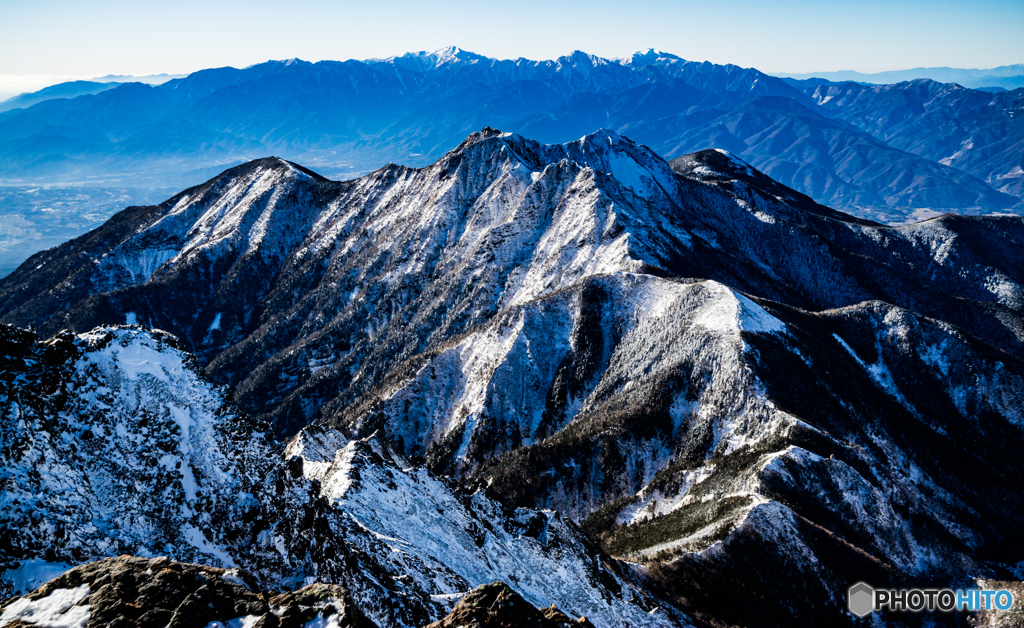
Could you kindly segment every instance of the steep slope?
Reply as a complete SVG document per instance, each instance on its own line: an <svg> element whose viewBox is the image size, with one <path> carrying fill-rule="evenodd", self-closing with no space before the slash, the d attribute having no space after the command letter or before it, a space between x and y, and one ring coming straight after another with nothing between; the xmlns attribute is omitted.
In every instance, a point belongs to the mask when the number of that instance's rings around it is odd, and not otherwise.
<svg viewBox="0 0 1024 628"><path fill-rule="evenodd" d="M717 618L745 625L773 625L797 614L804 625L838 622L843 592L851 573L879 582L955 581L977 572L1012 574L1023 553L1015 532L1023 514L1017 485L1023 369L1019 359L990 349L951 327L878 302L815 315L751 302L712 285L675 286L678 296L662 301L637 296L656 313L626 332L584 387L571 377L587 363L579 351L563 361L551 391L568 390L563 406L569 415L565 429L480 464L472 479L515 504L556 508L580 518L611 555L646 562L696 609L718 608ZM465 388L486 391L464 420L474 428L469 451L500 436L520 406L560 406L506 381L508 372L544 391L544 363L509 354L493 375L485 372ZM398 405L414 390L425 400L444 390L441 355L384 401ZM766 600L754 615L727 602L742 591ZM794 588L769 575L789 564ZM383 410L396 424L409 425L397 407ZM630 318L630 310L606 301L606 309ZM428 388L425 379L436 374L438 383ZM587 328L579 315L572 327Z"/></svg>
<svg viewBox="0 0 1024 628"><path fill-rule="evenodd" d="M382 429L410 455L423 456L434 469L461 475L516 505L553 508L583 522L610 554L644 563L695 611L715 609L715 617L745 625L771 625L796 615L804 625L830 625L842 618L842 594L852 569L876 582L953 582L979 572L1011 574L1024 554L1016 533L1024 517L1018 486L1024 371L1018 355L995 350L948 325L878 301L815 314L752 300L715 282L688 282L618 273L588 279L573 288L511 308L461 338L393 369L389 381L348 407L332 407L342 430L357 433ZM754 614L727 602L742 591L766 600ZM797 577L780 603L780 581L768 577L786 563Z"/></svg>
<svg viewBox="0 0 1024 628"><path fill-rule="evenodd" d="M359 608L382 626L417 626L442 618L466 590L501 578L536 606L556 605L610 627L620 618L650 625L676 626L685 618L635 588L617 565L604 561L578 530L555 513L508 509L481 494L465 495L423 469L408 464L376 439L350 442L335 431L300 436L287 455L254 424L225 403L223 394L201 378L190 355L181 352L167 334L131 328L99 329L81 336L62 335L43 342L30 332L6 326L2 330L3 464L0 468L0 532L5 596L37 585L34 574L60 572L71 565L121 554L160 555L227 568L245 568L263 588L291 590L315 582L344 585ZM172 610L173 599L162 599L157 609Z"/></svg>
<svg viewBox="0 0 1024 628"><path fill-rule="evenodd" d="M383 626L437 620L470 587L502 578L534 607L550 604L599 624L666 625L687 620L633 586L649 586L709 623L833 625L850 621L841 604L851 574L881 585L960 583L971 577L1014 578L1024 557L1019 489L1024 364L1022 219L952 217L894 228L840 214L774 181L727 152L704 151L667 163L648 149L606 130L565 145L546 145L485 128L428 169L389 166L355 181L336 184L282 159L252 161L153 208L133 208L84 238L36 256L0 284L4 319L52 331L133 320L180 334L213 380L228 385L238 403L274 423L276 434L294 435L283 456L253 437L254 461L213 482L216 512L240 508L238 494L259 493L256 524L231 538L211 513L208 542L257 575L293 589L307 578L345 585L360 609ZM606 560L577 533L576 523L621 563ZM756 598L758 605L735 605L739 593ZM44 546L23 542L34 558ZM246 477L266 478L249 491Z"/></svg>
<svg viewBox="0 0 1024 628"><path fill-rule="evenodd" d="M4 325L3 405L4 419L3 507L4 551L11 558L45 558L51 562L68 561L76 563L106 555L172 553L181 560L234 564L224 539L238 536L237 524L263 516L264 504L306 501L302 490L290 494L261 485L264 478L275 476L273 461L260 462L273 446L254 424L235 416L223 416L223 399L196 371L168 334L130 329L102 329L80 336L63 333L43 343L32 333Z"/></svg>
<svg viewBox="0 0 1024 628"><path fill-rule="evenodd" d="M1024 176L1021 146L1024 141L1024 90L999 93L988 93L964 88L956 84L945 84L923 79L892 85L871 86L852 83L824 84L805 90L817 106L830 116L853 124L892 147L962 170L984 180L995 189L1020 197L1024 194Z"/></svg>
<svg viewBox="0 0 1024 628"><path fill-rule="evenodd" d="M378 438L350 441L334 430L302 432L289 446L287 454L294 461L300 460L304 476L319 483L322 497L345 517L331 526L356 552L372 558L362 560L359 569L372 569L373 579L392 583L394 593L407 600L403 621L414 623L443 612L475 586L498 579L506 581L530 603L541 608L552 603L573 616L585 616L599 626L635 625L672 626L688 623L683 615L635 586L629 570L602 557L601 552L587 542L575 526L556 512L509 508L479 492L464 494L423 468L412 466ZM373 617L396 614L387 598L355 595L361 606Z"/></svg>
<svg viewBox="0 0 1024 628"><path fill-rule="evenodd" d="M488 130L472 136L437 164L421 170L390 166L353 182L332 183L283 160L261 160L232 170L157 207L131 209L89 235L34 257L0 283L3 320L53 333L63 328L84 332L98 325L137 322L174 332L197 354L213 380L230 386L243 408L272 422L279 433L292 434L307 423L331 416L326 404L347 405L386 379L393 365L437 347L495 316L501 310L572 285L584 277L619 271L712 279L751 294L816 311L878 298L958 325L998 347L1015 352L1022 346L1021 295L1024 273L1017 256L1004 254L1024 241L1020 219L943 220L895 230L852 220L786 192L739 182L735 170L755 172L743 163L729 169L707 152L678 173L652 152L612 133L600 132L566 145L546 145Z"/></svg>

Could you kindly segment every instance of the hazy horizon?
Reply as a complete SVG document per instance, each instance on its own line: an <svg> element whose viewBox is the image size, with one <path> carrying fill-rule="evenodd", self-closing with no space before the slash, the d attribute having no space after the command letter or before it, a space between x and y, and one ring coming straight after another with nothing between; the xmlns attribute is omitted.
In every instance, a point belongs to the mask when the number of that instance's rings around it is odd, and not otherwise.
<svg viewBox="0 0 1024 628"><path fill-rule="evenodd" d="M226 66L211 65L186 71L157 71L132 74L109 72L72 76L68 75L0 75L0 101L25 93L35 92L50 86L70 81L97 81L103 79L110 81L112 76L118 76L145 79L158 76L186 76L193 72L211 68ZM783 76L789 75L802 76L821 74L855 73L868 75L931 69L950 68L972 71L980 71L1022 64L1023 60L984 67L923 66L892 68L868 72L849 68L831 69L823 69L801 72L785 70L769 70L756 66L751 66L768 74ZM295 59L312 62L329 61L365 60L383 57L367 57L344 59L305 59L301 57L293 56L274 59L266 59L245 65L230 66L241 68L268 62ZM532 58L521 55L517 57L491 57L499 59L514 59L524 57L532 60L551 60L571 54L571 50L555 56L547 58ZM407 51L395 56L408 53L435 52L442 48L431 50ZM620 58L627 57L634 52L641 52L649 47L636 50L626 54L608 58ZM484 54L461 46L455 46L461 49L478 54ZM676 55L691 61L711 61L706 59L688 59L682 55ZM712 61L714 63L725 64L732 63L728 61ZM670 50L659 49L670 54L677 54ZM161 81L145 81L157 84ZM597 54L587 50L582 52Z"/></svg>

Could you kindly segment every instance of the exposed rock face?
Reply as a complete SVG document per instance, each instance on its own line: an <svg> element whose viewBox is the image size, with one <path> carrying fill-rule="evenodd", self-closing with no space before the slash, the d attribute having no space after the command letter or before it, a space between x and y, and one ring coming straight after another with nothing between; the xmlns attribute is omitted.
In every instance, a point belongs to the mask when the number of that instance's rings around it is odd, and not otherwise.
<svg viewBox="0 0 1024 628"><path fill-rule="evenodd" d="M176 562L164 557L151 559L122 556L102 560L75 568L28 594L0 602L0 626L11 628L22 626L73 626L83 628L137 628L250 626L262 628L300 628L311 625L328 625L343 628L373 628L377 626L359 611L345 589L336 585L314 584L291 593L261 592L255 578L243 571Z"/></svg>
<svg viewBox="0 0 1024 628"><path fill-rule="evenodd" d="M164 557L149 559L122 555L77 567L25 595L0 601L0 627L23 628L30 626L59 626L71 628L144 628L189 627L224 628L235 626L262 628L303 628L325 626L333 628L374 628L378 626L361 613L344 587L316 583L288 593L262 592L253 577L241 569L227 569L177 562ZM481 585L466 594L448 615L424 628L595 628L586 618L571 619L553 605L539 610L502 582Z"/></svg>
<svg viewBox="0 0 1024 628"><path fill-rule="evenodd" d="M245 568L267 585L291 590L311 581L343 584L366 615L383 626L414 626L440 620L470 588L500 579L536 608L551 604L597 625L681 625L691 621L664 598L701 620L751 626L848 624L843 597L849 584L946 586L973 578L1016 579L1024 559L1024 506L1017 480L1024 472L1024 282L1023 219L946 217L895 229L846 216L776 183L734 156L711 150L669 163L626 139L605 131L567 145L547 146L487 128L428 169L387 168L350 183L333 183L281 159L249 163L155 208L131 210L91 235L39 255L0 285L5 320L68 332L48 342L8 326L4 429L13 434L3 472L7 561L77 562L128 551ZM169 330L198 355L194 361L163 334L107 325L128 319ZM256 421L227 403L227 389ZM290 442L277 446L263 420Z"/></svg>
<svg viewBox="0 0 1024 628"><path fill-rule="evenodd" d="M553 512L508 508L480 493L471 495L393 453L388 444L375 437L352 441L332 429L304 431L287 450L266 436L265 427L238 413L198 372L194 358L177 348L177 340L165 333L123 327L99 329L79 337L66 333L44 342L33 333L3 325L0 336L5 362L0 373L0 402L4 417L0 482L0 566L4 571L2 595L26 593L68 566L128 552L145 556L166 555L225 568L245 568L265 590L292 590L315 582L345 585L360 608L382 626L418 626L442 618L466 590L502 577L535 606L559 605L611 627L621 620L668 627L685 623L680 613L656 610L663 604L634 586L635 575L603 556L572 524ZM177 609L172 599L159 608Z"/></svg>
<svg viewBox="0 0 1024 628"><path fill-rule="evenodd" d="M503 583L497 582L487 585L482 585L467 594L453 610L450 614L440 621L431 624L424 628L551 628L594 627L586 618L571 619L553 606L540 610L536 609Z"/></svg>

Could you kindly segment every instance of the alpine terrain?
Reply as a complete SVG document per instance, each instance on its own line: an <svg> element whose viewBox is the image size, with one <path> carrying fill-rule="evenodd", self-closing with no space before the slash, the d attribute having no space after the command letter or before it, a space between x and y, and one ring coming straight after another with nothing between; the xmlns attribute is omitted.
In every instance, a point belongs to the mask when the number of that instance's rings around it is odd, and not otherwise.
<svg viewBox="0 0 1024 628"><path fill-rule="evenodd" d="M878 587L976 587L978 582L1024 580L1024 506L1019 487L1024 461L1024 217L947 215L897 228L840 213L770 178L726 150L704 150L667 161L645 146L605 129L564 144L546 144L486 127L423 169L391 164L354 180L337 183L286 159L248 161L155 206L130 207L82 237L35 255L0 282L2 432L0 466L0 560L4 571L0 626L54 616L67 625L105 625L114 621L210 625L358 625L829 626L858 624L846 608L846 588L861 580ZM968 625L967 614L877 614L874 620L890 626Z"/></svg>
<svg viewBox="0 0 1024 628"><path fill-rule="evenodd" d="M1024 90L989 92L924 79L881 86L775 78L752 68L692 61L651 49L613 60L577 51L553 60L493 59L454 47L381 59L309 62L296 59L266 62L244 68L210 68L157 85L130 82L108 89L109 84L65 83L0 105L0 182L10 185L78 184L100 181L111 187L182 187L255 157L277 153L335 178L350 178L390 161L422 167L444 156L470 132L491 124L544 142L563 143L602 127L627 135L671 159L708 147L728 150L782 183L826 204L879 222L898 224L948 211L964 214L1023 213Z"/></svg>

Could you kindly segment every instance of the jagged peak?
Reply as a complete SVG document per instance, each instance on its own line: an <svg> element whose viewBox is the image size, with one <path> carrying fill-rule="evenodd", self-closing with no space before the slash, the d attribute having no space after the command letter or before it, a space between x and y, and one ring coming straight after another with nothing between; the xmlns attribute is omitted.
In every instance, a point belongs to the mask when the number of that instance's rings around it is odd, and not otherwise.
<svg viewBox="0 0 1024 628"><path fill-rule="evenodd" d="M491 138L509 136L513 134L509 133L505 133L497 129L487 126L479 131L471 133L455 150L457 151Z"/></svg>
<svg viewBox="0 0 1024 628"><path fill-rule="evenodd" d="M782 184L761 172L740 158L726 150L717 148L698 151L671 160L670 165L676 173L688 178L723 187L734 193L740 193L738 187L749 186L768 196L774 197L794 207L820 216L868 226L882 226L877 223L857 218L818 204L813 199Z"/></svg>
<svg viewBox="0 0 1024 628"><path fill-rule="evenodd" d="M504 132L490 127L486 127L480 131L470 134L452 153L457 152L476 144L495 138L505 138L506 143L517 144L529 144L539 146L568 148L574 146L588 150L602 152L611 147L624 144L635 146L633 141L610 129L602 128L583 136L576 140L559 144L542 144L536 141L524 137L516 133Z"/></svg>
<svg viewBox="0 0 1024 628"><path fill-rule="evenodd" d="M440 66L446 64L460 62L472 62L482 60L488 60L488 57L464 50L456 46L446 46L431 53L436 59L436 65Z"/></svg>
<svg viewBox="0 0 1024 628"><path fill-rule="evenodd" d="M654 64L660 61L665 62L685 62L685 60L676 55L653 48L648 48L645 50L637 51L627 57L617 60L624 65L631 66L642 66Z"/></svg>
<svg viewBox="0 0 1024 628"><path fill-rule="evenodd" d="M655 180L664 190L675 189L675 175L667 162L644 145L640 145L610 129L599 129L576 140L560 144L544 144L514 133L505 133L489 128L471 135L458 147L428 168L439 170L439 175L443 180L456 171L466 157L488 161L495 158L520 164L530 172L541 173L549 166L567 166L591 171L607 183L608 177L617 182L613 185L621 189L629 189L647 195L650 182Z"/></svg>
<svg viewBox="0 0 1024 628"><path fill-rule="evenodd" d="M398 65L399 64L419 70L426 71L446 65L461 63L474 63L480 61L490 61L494 59L451 45L432 51L424 51L412 52L397 56L367 60L368 63L374 63Z"/></svg>

